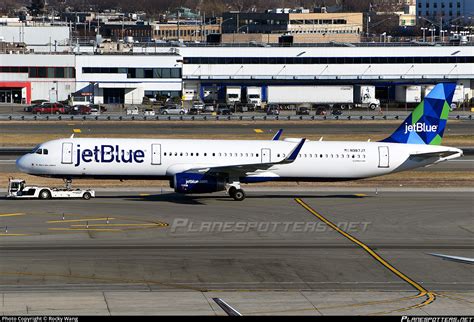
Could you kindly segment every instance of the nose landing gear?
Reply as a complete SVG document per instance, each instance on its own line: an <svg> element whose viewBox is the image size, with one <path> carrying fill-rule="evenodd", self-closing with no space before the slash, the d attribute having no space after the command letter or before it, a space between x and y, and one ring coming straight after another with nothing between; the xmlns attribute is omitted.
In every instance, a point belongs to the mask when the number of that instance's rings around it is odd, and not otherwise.
<svg viewBox="0 0 474 322"><path fill-rule="evenodd" d="M228 193L230 197L237 201L242 201L244 200L246 196L244 190L240 188L240 182L233 182L228 189Z"/></svg>

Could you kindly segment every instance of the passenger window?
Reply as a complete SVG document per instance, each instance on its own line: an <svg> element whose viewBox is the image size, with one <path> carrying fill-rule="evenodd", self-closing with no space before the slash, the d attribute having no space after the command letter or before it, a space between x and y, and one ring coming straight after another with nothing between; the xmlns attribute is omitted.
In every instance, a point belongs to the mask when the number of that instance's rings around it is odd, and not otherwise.
<svg viewBox="0 0 474 322"><path fill-rule="evenodd" d="M183 153L181 151L180 156L183 156Z"/></svg>
<svg viewBox="0 0 474 322"><path fill-rule="evenodd" d="M280 154L277 154L277 157L280 157Z"/></svg>
<svg viewBox="0 0 474 322"><path fill-rule="evenodd" d="M204 153L204 156L207 156L207 153Z"/></svg>
<svg viewBox="0 0 474 322"><path fill-rule="evenodd" d="M48 153L48 149L44 149L43 152L44 155L47 155Z"/></svg>
<svg viewBox="0 0 474 322"><path fill-rule="evenodd" d="M257 157L260 155L257 153L256 156Z"/></svg>
<svg viewBox="0 0 474 322"><path fill-rule="evenodd" d="M324 155L320 154L320 158L323 158L323 156Z"/></svg>
<svg viewBox="0 0 474 322"><path fill-rule="evenodd" d="M212 152L212 156L215 156L217 154L213 153Z"/></svg>
<svg viewBox="0 0 474 322"><path fill-rule="evenodd" d="M178 154L176 151L174 155L177 156Z"/></svg>
<svg viewBox="0 0 474 322"><path fill-rule="evenodd" d="M164 156L168 155L166 154L168 153L164 152Z"/></svg>

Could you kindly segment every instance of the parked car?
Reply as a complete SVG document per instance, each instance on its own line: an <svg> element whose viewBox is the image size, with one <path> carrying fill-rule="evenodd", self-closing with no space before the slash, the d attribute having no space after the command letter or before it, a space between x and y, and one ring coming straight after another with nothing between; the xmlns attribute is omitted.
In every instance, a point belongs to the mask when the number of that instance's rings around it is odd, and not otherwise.
<svg viewBox="0 0 474 322"><path fill-rule="evenodd" d="M211 113L215 111L214 105L210 104L206 104L203 109L203 112L206 113Z"/></svg>
<svg viewBox="0 0 474 322"><path fill-rule="evenodd" d="M101 110L99 111L102 113L103 113L107 111L107 109L104 105L96 104L92 104L89 106L93 109Z"/></svg>
<svg viewBox="0 0 474 322"><path fill-rule="evenodd" d="M144 110L144 115L147 116L154 116L156 114L154 110L155 109L148 108Z"/></svg>
<svg viewBox="0 0 474 322"><path fill-rule="evenodd" d="M66 114L66 110L65 106L59 103L46 103L39 106L37 106L32 109L32 113L35 114Z"/></svg>
<svg viewBox="0 0 474 322"><path fill-rule="evenodd" d="M232 113L230 107L226 104L218 104L216 110L217 115L231 115Z"/></svg>
<svg viewBox="0 0 474 322"><path fill-rule="evenodd" d="M204 104L202 102L198 101L194 101L192 105L192 108L194 108L200 111L202 111L204 108Z"/></svg>
<svg viewBox="0 0 474 322"><path fill-rule="evenodd" d="M256 104L254 103L248 103L246 104L247 108L247 111L250 112L254 112L256 109Z"/></svg>
<svg viewBox="0 0 474 322"><path fill-rule="evenodd" d="M131 106L126 109L126 115L137 115L139 114L139 110L137 106Z"/></svg>
<svg viewBox="0 0 474 322"><path fill-rule="evenodd" d="M196 115L200 114L201 110L197 108L194 107L190 108L190 109L188 113L190 115Z"/></svg>
<svg viewBox="0 0 474 322"><path fill-rule="evenodd" d="M266 114L269 115L278 115L280 114L279 107L277 104L269 104L267 107Z"/></svg>
<svg viewBox="0 0 474 322"><path fill-rule="evenodd" d="M316 110L316 115L327 115L327 108L325 107L317 107Z"/></svg>
<svg viewBox="0 0 474 322"><path fill-rule="evenodd" d="M74 105L68 109L68 114L76 115L78 114L83 115L87 115L91 114L91 107L86 105Z"/></svg>
<svg viewBox="0 0 474 322"><path fill-rule="evenodd" d="M171 104L173 105L167 105L161 109L160 113L164 115L169 115L167 114L174 115L183 115L187 113L187 110L185 109L181 106L176 104Z"/></svg>
<svg viewBox="0 0 474 322"><path fill-rule="evenodd" d="M32 112L32 111L35 107L39 107L42 105L40 104L35 104L33 105L25 106L23 110L25 111L23 112Z"/></svg>
<svg viewBox="0 0 474 322"><path fill-rule="evenodd" d="M296 113L296 115L309 115L310 113L310 109L308 107L304 106L297 108Z"/></svg>
<svg viewBox="0 0 474 322"><path fill-rule="evenodd" d="M343 114L342 109L340 108L334 108L331 110L331 114L335 116L338 116Z"/></svg>

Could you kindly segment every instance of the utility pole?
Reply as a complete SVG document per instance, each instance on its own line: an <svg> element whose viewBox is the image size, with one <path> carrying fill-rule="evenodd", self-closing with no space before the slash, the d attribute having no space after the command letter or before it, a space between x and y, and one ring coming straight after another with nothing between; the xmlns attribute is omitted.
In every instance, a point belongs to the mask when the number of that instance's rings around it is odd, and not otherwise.
<svg viewBox="0 0 474 322"><path fill-rule="evenodd" d="M180 19L179 9L177 9L177 39L179 42L180 36L180 21L179 17Z"/></svg>

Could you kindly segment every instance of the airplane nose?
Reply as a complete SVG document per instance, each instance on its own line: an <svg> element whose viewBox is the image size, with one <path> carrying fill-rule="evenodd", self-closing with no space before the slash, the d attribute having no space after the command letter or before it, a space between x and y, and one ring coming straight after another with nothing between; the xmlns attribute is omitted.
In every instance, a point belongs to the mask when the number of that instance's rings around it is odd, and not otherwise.
<svg viewBox="0 0 474 322"><path fill-rule="evenodd" d="M17 159L16 163L16 167L22 172L28 172L27 155L25 155Z"/></svg>

